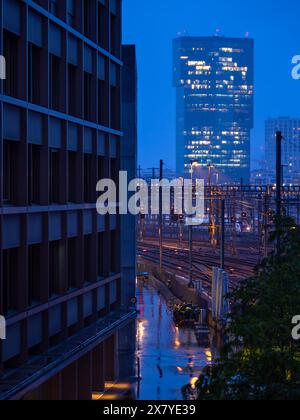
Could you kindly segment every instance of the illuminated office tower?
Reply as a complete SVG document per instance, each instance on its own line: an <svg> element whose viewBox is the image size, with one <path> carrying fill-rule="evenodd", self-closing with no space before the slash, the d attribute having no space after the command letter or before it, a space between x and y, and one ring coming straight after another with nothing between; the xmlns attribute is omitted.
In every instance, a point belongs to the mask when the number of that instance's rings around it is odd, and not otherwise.
<svg viewBox="0 0 300 420"><path fill-rule="evenodd" d="M189 172L191 161L196 161L202 166L212 165L225 182L240 182L241 178L248 183L250 176L250 136L253 125L253 85L254 81L253 62L253 40L248 38L204 37L179 37L173 41L174 86L176 90L177 150L177 175L185 175Z"/></svg>
<svg viewBox="0 0 300 420"><path fill-rule="evenodd" d="M300 119L285 117L279 118L271 118L266 121L265 128L265 147L266 153L267 179L268 183L276 183L276 177L275 170L276 166L276 131L281 131L283 136L282 155L284 184L299 184L300 180Z"/></svg>

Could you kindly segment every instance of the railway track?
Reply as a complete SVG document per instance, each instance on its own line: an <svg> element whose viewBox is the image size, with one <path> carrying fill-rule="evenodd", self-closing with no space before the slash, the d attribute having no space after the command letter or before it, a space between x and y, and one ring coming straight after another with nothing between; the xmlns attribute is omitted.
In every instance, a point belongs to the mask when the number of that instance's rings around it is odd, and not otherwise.
<svg viewBox="0 0 300 420"><path fill-rule="evenodd" d="M226 261L225 268L229 273L229 288L234 288L240 280L249 277L253 274L253 269L258 262L258 255L256 249L252 250L245 247L238 248L238 256L226 255ZM217 251L211 247L201 243L195 243L194 247L193 264L193 275L194 279L201 279L205 290L209 292L211 288L212 268L219 265L219 255ZM185 248L180 249L174 242L169 241L164 245L163 252L163 267L176 275L188 278L189 272L189 250ZM139 242L138 249L140 258L155 264L159 265L159 246L153 240L147 241Z"/></svg>

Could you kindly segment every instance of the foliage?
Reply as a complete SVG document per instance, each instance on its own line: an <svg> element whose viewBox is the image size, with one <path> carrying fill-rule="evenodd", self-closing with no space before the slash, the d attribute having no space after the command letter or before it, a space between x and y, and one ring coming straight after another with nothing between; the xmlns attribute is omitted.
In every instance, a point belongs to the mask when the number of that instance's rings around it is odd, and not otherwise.
<svg viewBox="0 0 300 420"><path fill-rule="evenodd" d="M293 340L291 332L293 327L292 320L295 315L300 315L300 229L291 218L284 217L276 222L277 227L271 236L271 242L275 241L279 234L281 238L281 252L272 254L256 267L254 276L240 283L238 287L229 297L232 304L226 331L227 343L222 350L221 357L214 366L205 370L198 383L199 400L300 400L300 342Z"/></svg>

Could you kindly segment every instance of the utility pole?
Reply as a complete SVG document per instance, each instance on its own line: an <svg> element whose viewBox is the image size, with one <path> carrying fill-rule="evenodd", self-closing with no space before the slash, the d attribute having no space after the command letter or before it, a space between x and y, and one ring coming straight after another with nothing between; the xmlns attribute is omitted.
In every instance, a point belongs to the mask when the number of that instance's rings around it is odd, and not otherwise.
<svg viewBox="0 0 300 420"><path fill-rule="evenodd" d="M264 209L264 257L266 258L268 254L268 230L269 204L269 188L268 186L265 194Z"/></svg>
<svg viewBox="0 0 300 420"><path fill-rule="evenodd" d="M215 245L215 229L214 210L214 203L212 191L212 171L213 167L210 163L208 166L209 173L208 176L209 193L210 197L210 202L209 221L211 241L211 243L214 247Z"/></svg>
<svg viewBox="0 0 300 420"><path fill-rule="evenodd" d="M163 267L163 213L163 193L161 185L159 188L159 238L160 258L160 273L162 273ZM163 179L163 162L164 161L160 160L160 183Z"/></svg>
<svg viewBox="0 0 300 420"><path fill-rule="evenodd" d="M215 197L216 203L216 216L215 220L216 228L216 242L217 246L220 246L221 234L221 202L222 198L219 199L218 194L219 196L219 192L216 192L216 199Z"/></svg>
<svg viewBox="0 0 300 420"><path fill-rule="evenodd" d="M244 179L245 178L241 177L240 184L240 196L241 204L240 202L241 206L241 216L244 210L243 201L244 203L244 195L243 191L244 183Z"/></svg>
<svg viewBox="0 0 300 420"><path fill-rule="evenodd" d="M282 211L282 201L281 197L282 189L282 139L283 139L281 131L277 131L276 136L276 210L277 224L277 228L279 227L277 223L280 223L280 219ZM277 254L280 255L281 245L281 237L279 233L277 236Z"/></svg>
<svg viewBox="0 0 300 420"><path fill-rule="evenodd" d="M191 224L189 227L189 287L192 288L194 287L193 278L193 228Z"/></svg>
<svg viewBox="0 0 300 420"><path fill-rule="evenodd" d="M152 176L153 181L156 177L156 171L160 169L158 168L156 168L152 167L154 168L149 168L150 171L151 169L152 175Z"/></svg>
<svg viewBox="0 0 300 420"><path fill-rule="evenodd" d="M220 250L221 268L223 271L225 268L225 201L223 198L221 201L221 246Z"/></svg>
<svg viewBox="0 0 300 420"><path fill-rule="evenodd" d="M237 255L236 244L237 229L236 228L237 222L236 213L236 191L234 188L233 195L233 218L234 222L233 227L233 236L232 251L233 255Z"/></svg>
<svg viewBox="0 0 300 420"><path fill-rule="evenodd" d="M195 287L194 286L193 277L193 227L191 223L189 226L189 283L188 287L191 288ZM191 162L191 182L192 198L193 196L193 167L195 162Z"/></svg>
<svg viewBox="0 0 300 420"><path fill-rule="evenodd" d="M183 224L181 220L179 222L179 237L180 249L182 249L183 237Z"/></svg>
<svg viewBox="0 0 300 420"><path fill-rule="evenodd" d="M156 171L159 171L159 168L151 167L153 168L148 168L152 173L152 180L154 181L156 178ZM155 226L157 223L157 216L155 215L156 216L151 215L151 221L154 222Z"/></svg>

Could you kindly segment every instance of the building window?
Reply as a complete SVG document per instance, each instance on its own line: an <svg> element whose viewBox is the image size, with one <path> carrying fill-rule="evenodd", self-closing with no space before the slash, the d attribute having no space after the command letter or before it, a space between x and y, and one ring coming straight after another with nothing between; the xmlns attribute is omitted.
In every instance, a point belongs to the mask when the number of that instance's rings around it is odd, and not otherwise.
<svg viewBox="0 0 300 420"><path fill-rule="evenodd" d="M111 273L115 273L119 272L119 252L118 250L119 244L117 231L113 230L115 231L111 231L110 236L111 255L110 262L110 271Z"/></svg>
<svg viewBox="0 0 300 420"><path fill-rule="evenodd" d="M78 274L77 265L78 260L77 251L77 238L70 238L72 239L68 239L68 287L69 289L73 289L77 287L77 278Z"/></svg>
<svg viewBox="0 0 300 420"><path fill-rule="evenodd" d="M49 4L50 13L56 16L58 16L58 0L50 0L50 6Z"/></svg>
<svg viewBox="0 0 300 420"><path fill-rule="evenodd" d="M17 155L18 143L13 142L4 140L3 143L3 200L4 204L14 204L16 201L16 195L17 181L16 179L17 175L16 171L17 165L16 157Z"/></svg>
<svg viewBox="0 0 300 420"><path fill-rule="evenodd" d="M84 32L85 36L89 37L91 34L91 5L89 0L85 0L83 1L84 5Z"/></svg>
<svg viewBox="0 0 300 420"><path fill-rule="evenodd" d="M75 152L68 152L68 193L69 197L68 201L72 203L76 203L77 201L77 193L78 183L76 182L78 177L77 158L77 153Z"/></svg>
<svg viewBox="0 0 300 420"><path fill-rule="evenodd" d="M41 84L41 49L35 45L30 43L28 46L28 97L29 101L33 103L40 104Z"/></svg>
<svg viewBox="0 0 300 420"><path fill-rule="evenodd" d="M84 236L84 281L85 283L89 283L93 281L92 264L93 260L92 251L92 235L88 235Z"/></svg>
<svg viewBox="0 0 300 420"><path fill-rule="evenodd" d="M68 102L69 114L75 116L79 116L77 110L78 109L77 105L79 100L78 95L77 73L78 69L77 66L71 65L73 64L68 64Z"/></svg>
<svg viewBox="0 0 300 420"><path fill-rule="evenodd" d="M52 54L50 54L50 73L49 77L50 81L50 86L49 90L50 94L50 107L55 110L60 110L60 95L61 91L60 88L60 79L61 81L60 72L60 58Z"/></svg>
<svg viewBox="0 0 300 420"><path fill-rule="evenodd" d="M92 74L88 73L89 72L84 72L84 119L87 120L91 120L92 115Z"/></svg>
<svg viewBox="0 0 300 420"><path fill-rule="evenodd" d="M28 152L28 198L29 204L40 204L40 146L34 145L29 145Z"/></svg>
<svg viewBox="0 0 300 420"><path fill-rule="evenodd" d="M120 26L118 17L113 14L111 14L110 34L110 38L111 52L114 55L119 56L120 54Z"/></svg>
<svg viewBox="0 0 300 420"><path fill-rule="evenodd" d="M18 253L17 249L3 250L3 299L3 315L7 316L6 315L12 312L17 310L17 297L18 289L17 285L18 281Z"/></svg>
<svg viewBox="0 0 300 420"><path fill-rule="evenodd" d="M33 245L28 247L28 306L31 307L35 303L40 302L41 290L40 291L41 282L40 263L41 259L40 250L40 245Z"/></svg>
<svg viewBox="0 0 300 420"><path fill-rule="evenodd" d="M50 242L49 251L49 296L50 298L61 293L62 289L62 282L64 271L64 267L65 263L64 254L63 243L60 241L54 241Z"/></svg>
<svg viewBox="0 0 300 420"><path fill-rule="evenodd" d="M91 203L95 201L95 184L93 181L93 155L89 154L84 154L84 199L85 203Z"/></svg>
<svg viewBox="0 0 300 420"><path fill-rule="evenodd" d="M115 129L120 129L120 91L119 87L111 86L111 127Z"/></svg>
<svg viewBox="0 0 300 420"><path fill-rule="evenodd" d="M75 4L74 0L67 0L67 22L70 26L75 27Z"/></svg>
<svg viewBox="0 0 300 420"><path fill-rule="evenodd" d="M99 2L98 3L98 44L103 48L107 50L108 50L108 42L109 38L108 31L108 12L105 6Z"/></svg>
<svg viewBox="0 0 300 420"><path fill-rule="evenodd" d="M104 237L104 233L99 233L98 236L98 277L102 278L106 277L105 260L105 252Z"/></svg>
<svg viewBox="0 0 300 420"><path fill-rule="evenodd" d="M61 182L60 175L60 153L58 149L50 149L50 161L49 165L50 169L50 203L59 203L60 201L59 187Z"/></svg>
<svg viewBox="0 0 300 420"><path fill-rule="evenodd" d="M117 188L119 187L119 163L118 159L114 158L111 158L110 161L110 178L114 181Z"/></svg>
<svg viewBox="0 0 300 420"><path fill-rule="evenodd" d="M102 156L98 156L98 180L104 179L105 177L105 158Z"/></svg>
<svg viewBox="0 0 300 420"><path fill-rule="evenodd" d="M3 42L4 56L6 60L6 79L4 82L4 93L9 96L18 97L19 89L19 79L18 75L19 67L19 37L4 29L3 34Z"/></svg>
<svg viewBox="0 0 300 420"><path fill-rule="evenodd" d="M98 80L98 121L100 125L108 126L109 122L109 92L108 85L105 81L101 80Z"/></svg>

